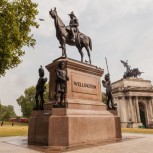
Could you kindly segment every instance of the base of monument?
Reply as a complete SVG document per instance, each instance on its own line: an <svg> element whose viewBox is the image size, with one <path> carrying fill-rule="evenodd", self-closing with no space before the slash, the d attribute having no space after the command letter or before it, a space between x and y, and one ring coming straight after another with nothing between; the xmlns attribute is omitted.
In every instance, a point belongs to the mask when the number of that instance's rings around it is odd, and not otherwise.
<svg viewBox="0 0 153 153"><path fill-rule="evenodd" d="M67 58L59 58L48 65L46 67L50 74L49 87L49 99L52 100L50 103L44 104L44 111L33 112L29 122L28 143L31 144L39 144L48 145L54 147L59 146L63 147L67 147L85 144L109 141L121 138L121 132L120 119L117 114L117 110L107 110L106 106L101 100L101 77L104 71L104 70L93 65L87 64L74 60ZM67 89L64 100L63 99L65 108L59 108L62 106L56 105L55 98L56 93L55 90L57 87L57 76L56 72L59 67L60 62L64 62L65 64L64 72L66 72L69 79L66 84ZM46 111L51 112L46 116ZM60 94L57 96L61 96Z"/></svg>
<svg viewBox="0 0 153 153"><path fill-rule="evenodd" d="M101 142L106 141L113 141L118 139L122 137L121 134L120 119L117 115L117 111L116 110L106 111L108 110L101 111L93 110L89 110L61 108L52 108L52 110L37 111L33 111L31 116L29 120L28 143L30 145L36 145L59 146L71 146L80 145L84 144Z"/></svg>
<svg viewBox="0 0 153 153"><path fill-rule="evenodd" d="M120 118L119 117L114 115L113 111L106 111L86 110L68 109L64 108L53 108L52 110L52 114L49 119L49 126L48 145L51 146L70 146L79 145L83 143L85 144L90 142L94 143L95 142L100 142L108 140L112 140L116 139L121 138Z"/></svg>

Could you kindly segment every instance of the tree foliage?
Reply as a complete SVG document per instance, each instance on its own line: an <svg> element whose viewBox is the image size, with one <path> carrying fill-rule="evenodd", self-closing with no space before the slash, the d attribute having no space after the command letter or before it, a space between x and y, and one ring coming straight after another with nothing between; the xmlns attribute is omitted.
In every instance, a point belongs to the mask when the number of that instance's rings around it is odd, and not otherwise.
<svg viewBox="0 0 153 153"><path fill-rule="evenodd" d="M6 71L7 70L15 67L20 63L21 63L20 57L24 55L25 51L23 50L23 46L32 47L34 46L36 41L35 40L30 32L31 31L31 27L35 27L38 28L38 25L36 21L35 22L35 17L38 13L37 9L37 4L32 2L31 0L1 0L0 3L0 76L4 75Z"/></svg>
<svg viewBox="0 0 153 153"><path fill-rule="evenodd" d="M29 118L31 115L31 113L34 107L35 107L35 102L36 104L35 99L35 95L36 91L35 86L32 86L30 87L26 89L25 88L24 95L21 95L17 100L18 105L21 106L21 110L23 117L25 117ZM44 97L45 101L48 101L48 97L49 93L48 84L46 84L46 92L44 93Z"/></svg>
<svg viewBox="0 0 153 153"><path fill-rule="evenodd" d="M14 107L12 105L4 106L0 104L0 120L4 121L5 120L9 120L11 118L16 117L16 112L15 114Z"/></svg>

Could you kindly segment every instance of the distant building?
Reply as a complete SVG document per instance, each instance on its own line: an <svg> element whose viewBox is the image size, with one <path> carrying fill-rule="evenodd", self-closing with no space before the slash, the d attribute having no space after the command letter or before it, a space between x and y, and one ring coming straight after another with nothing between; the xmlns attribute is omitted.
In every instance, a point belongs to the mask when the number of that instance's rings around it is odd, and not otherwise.
<svg viewBox="0 0 153 153"><path fill-rule="evenodd" d="M112 84L112 88L113 92L114 100L117 104L117 110L121 120L121 126L123 127L127 127L133 122L132 127L136 127L144 125L146 127L153 127L153 88L151 84L151 81L147 80L143 80L142 78L125 78L127 79L122 79L113 83Z"/></svg>

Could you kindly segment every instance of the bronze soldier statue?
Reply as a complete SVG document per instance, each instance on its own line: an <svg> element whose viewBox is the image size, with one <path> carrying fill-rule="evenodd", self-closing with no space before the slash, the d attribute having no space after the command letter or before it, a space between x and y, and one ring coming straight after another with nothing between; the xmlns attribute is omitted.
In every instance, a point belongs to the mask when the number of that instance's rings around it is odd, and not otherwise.
<svg viewBox="0 0 153 153"><path fill-rule="evenodd" d="M56 94L55 99L56 97L56 104L54 105L65 106L66 106L66 100L67 86L67 82L69 79L68 75L67 77L67 72L64 70L65 66L65 65L64 61L60 61L62 62L59 62L58 67L55 71L56 71L56 85L55 90Z"/></svg>
<svg viewBox="0 0 153 153"><path fill-rule="evenodd" d="M38 72L39 72L39 77L36 87L36 95L35 93L36 106L35 110L40 110L38 109L43 110L44 103L44 99L43 95L45 91L46 87L45 86L46 81L47 83L47 78L44 78L44 71L42 67L41 65ZM40 96L40 101L39 99Z"/></svg>
<svg viewBox="0 0 153 153"><path fill-rule="evenodd" d="M78 20L74 14L73 10L70 14L68 14L70 17L70 21L69 25L71 33L71 39L74 43L75 41L75 35L77 34L74 34L79 32L78 27L79 25Z"/></svg>
<svg viewBox="0 0 153 153"><path fill-rule="evenodd" d="M111 109L115 110L116 108L115 106L114 108L114 103L113 98L111 84L110 77L109 73L105 75L105 80L102 80L102 83L105 88L106 88L106 93L107 101L106 105L107 103L107 110L111 110ZM111 106L110 108L110 104L111 102Z"/></svg>

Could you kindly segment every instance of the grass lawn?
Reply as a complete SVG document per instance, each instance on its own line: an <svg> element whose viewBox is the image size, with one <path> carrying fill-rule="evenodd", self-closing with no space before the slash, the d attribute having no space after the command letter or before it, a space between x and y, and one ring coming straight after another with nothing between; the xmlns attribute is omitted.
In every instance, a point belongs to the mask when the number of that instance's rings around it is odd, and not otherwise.
<svg viewBox="0 0 153 153"><path fill-rule="evenodd" d="M14 124L12 127L12 122L7 122L5 120L3 126L0 126L0 137L13 136L24 136L28 135L28 125L29 124L25 123L14 122ZM153 134L153 129L149 129L137 128L123 128L121 129L124 134L124 132L127 133L125 132L130 133L136 133L149 134Z"/></svg>
<svg viewBox="0 0 153 153"><path fill-rule="evenodd" d="M0 137L13 136L26 136L28 133L28 127L27 123L20 123L14 122L14 123L13 127L11 122L5 122L5 120L3 126L0 126Z"/></svg>
<svg viewBox="0 0 153 153"><path fill-rule="evenodd" d="M122 132L124 133L125 132L132 133L136 133L149 134L153 134L153 129L149 129L137 128L122 128Z"/></svg>

